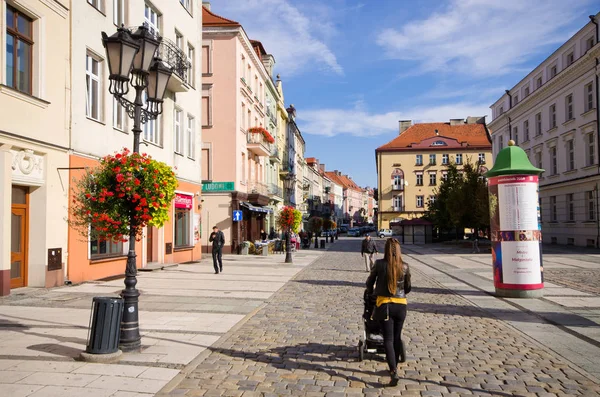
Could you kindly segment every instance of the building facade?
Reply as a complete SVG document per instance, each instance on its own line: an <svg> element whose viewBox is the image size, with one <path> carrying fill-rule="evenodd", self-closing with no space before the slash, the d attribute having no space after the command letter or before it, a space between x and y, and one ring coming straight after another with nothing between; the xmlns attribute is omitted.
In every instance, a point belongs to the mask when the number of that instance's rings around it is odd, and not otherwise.
<svg viewBox="0 0 600 397"><path fill-rule="evenodd" d="M598 202L600 179L598 85L600 70L597 65L600 54L598 35L599 13L588 23L492 105L493 120L490 124L494 156L512 140L526 152L533 165L544 170L540 179L540 203L543 237L543 243L598 247L600 242L600 224Z"/></svg>
<svg viewBox="0 0 600 397"><path fill-rule="evenodd" d="M128 2L116 0L112 2L73 2L72 16L71 73L72 82L70 155L69 162L69 181L80 177L84 169L96 166L99 158L133 145L132 121L109 92L108 67L101 39L102 30L111 36L121 24L134 30L144 24L150 32L163 38L157 53L173 70L165 95L162 114L156 119L143 124L140 150L173 167L179 183L176 192L179 200L174 200L168 221L162 228L148 227L141 242L136 246L138 266L144 266L149 263L175 263L199 259L201 255L200 246L201 221L199 209L201 188L200 136L201 132L201 97L196 93L201 84L201 10L193 7L192 1L187 5L166 0ZM92 240L85 243L76 233L70 233L67 277L73 282L98 279L122 273L125 267L128 244ZM134 91L130 90L128 99L133 101Z"/></svg>
<svg viewBox="0 0 600 397"><path fill-rule="evenodd" d="M8 295L12 289L26 286L51 287L63 284L67 269L68 227L64 220L67 216L69 180L69 166L70 74L70 2L66 0L43 1L39 0L0 1L0 96L0 223L2 227L0 234L0 295Z"/></svg>
<svg viewBox="0 0 600 397"><path fill-rule="evenodd" d="M412 121L400 121L399 136L375 150L378 179L378 228L390 228L390 223L409 219L420 218L425 212L428 201L435 199L435 190L445 175L445 167L452 162L461 165L469 161L473 164L479 164L481 172L485 172L492 167L491 142L484 118L470 117L466 119L453 119L446 123L432 123L412 124Z"/></svg>

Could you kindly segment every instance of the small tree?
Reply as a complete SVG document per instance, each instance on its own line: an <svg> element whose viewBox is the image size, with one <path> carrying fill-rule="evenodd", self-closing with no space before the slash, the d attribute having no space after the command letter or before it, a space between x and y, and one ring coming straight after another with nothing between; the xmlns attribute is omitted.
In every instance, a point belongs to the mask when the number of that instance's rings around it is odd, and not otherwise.
<svg viewBox="0 0 600 397"><path fill-rule="evenodd" d="M298 210L290 206L286 206L280 212L276 219L277 226L282 230L289 232L291 231L295 233L299 232L302 221L302 213Z"/></svg>
<svg viewBox="0 0 600 397"><path fill-rule="evenodd" d="M308 225L309 231L311 231L316 234L318 234L321 230L323 226L324 220L323 222L323 218L315 216L314 216L310 218L309 217Z"/></svg>

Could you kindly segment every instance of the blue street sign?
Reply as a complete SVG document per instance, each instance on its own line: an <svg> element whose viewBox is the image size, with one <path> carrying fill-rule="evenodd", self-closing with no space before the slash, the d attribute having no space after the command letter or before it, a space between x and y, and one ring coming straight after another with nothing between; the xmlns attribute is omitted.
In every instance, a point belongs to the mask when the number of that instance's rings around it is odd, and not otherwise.
<svg viewBox="0 0 600 397"><path fill-rule="evenodd" d="M240 210L233 210L233 220L234 222L239 221L241 221L243 217L242 216L242 211Z"/></svg>

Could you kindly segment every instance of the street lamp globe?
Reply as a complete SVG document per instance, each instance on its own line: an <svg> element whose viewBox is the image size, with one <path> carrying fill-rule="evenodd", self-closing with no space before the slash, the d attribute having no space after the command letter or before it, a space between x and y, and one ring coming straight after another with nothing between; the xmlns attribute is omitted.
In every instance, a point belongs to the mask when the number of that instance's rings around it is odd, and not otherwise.
<svg viewBox="0 0 600 397"><path fill-rule="evenodd" d="M172 69L159 58L155 58L149 69L147 92L147 100L149 109L156 105L157 111L160 104L162 104L164 95L170 78L172 74Z"/></svg>
<svg viewBox="0 0 600 397"><path fill-rule="evenodd" d="M118 28L116 33L109 37L105 32L102 32L102 39L103 45L106 49L107 60L109 68L110 92L116 95L125 95L128 91L129 74L132 68L134 58L139 51L140 47L137 41L131 38L129 31L124 28Z"/></svg>
<svg viewBox="0 0 600 397"><path fill-rule="evenodd" d="M130 36L139 43L140 49L133 62L133 73L146 73L148 72L161 41L153 32L150 32L147 26L142 25Z"/></svg>

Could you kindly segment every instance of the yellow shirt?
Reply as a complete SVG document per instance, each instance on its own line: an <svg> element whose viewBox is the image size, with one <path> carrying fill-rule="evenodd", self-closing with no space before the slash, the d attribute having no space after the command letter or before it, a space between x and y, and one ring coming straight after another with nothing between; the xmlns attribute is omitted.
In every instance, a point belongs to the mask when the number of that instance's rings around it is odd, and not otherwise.
<svg viewBox="0 0 600 397"><path fill-rule="evenodd" d="M394 303L407 305L407 299L405 298L400 298L381 296L377 296L376 305L378 307L386 303Z"/></svg>

